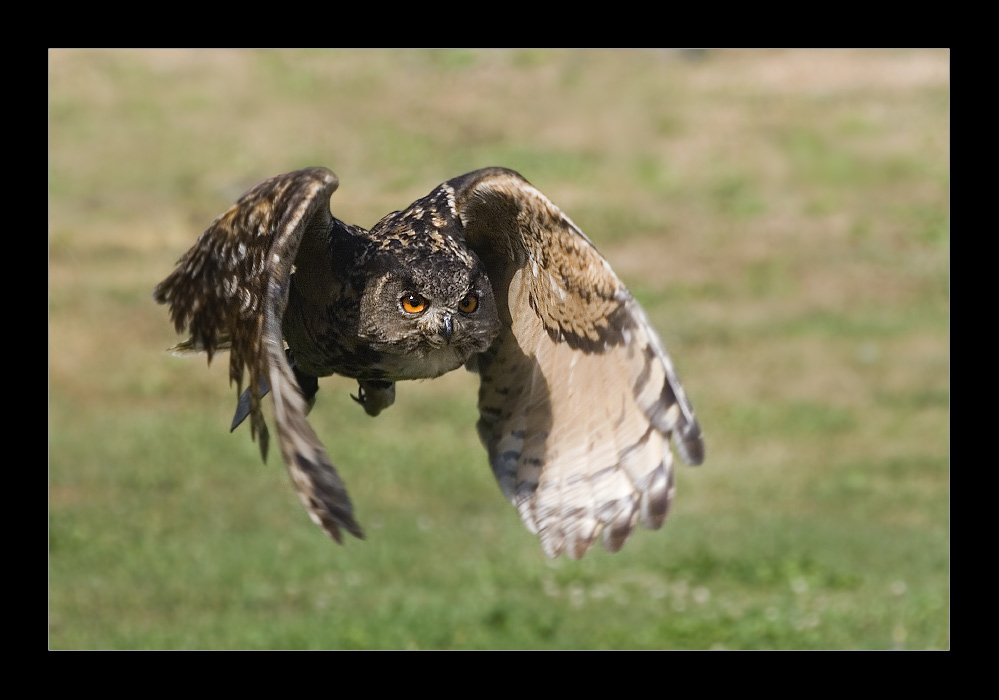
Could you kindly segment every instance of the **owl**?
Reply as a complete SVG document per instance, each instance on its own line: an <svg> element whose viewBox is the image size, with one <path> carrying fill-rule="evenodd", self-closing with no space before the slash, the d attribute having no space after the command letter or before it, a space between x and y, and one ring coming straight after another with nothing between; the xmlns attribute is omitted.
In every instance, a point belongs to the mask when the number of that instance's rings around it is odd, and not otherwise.
<svg viewBox="0 0 999 700"><path fill-rule="evenodd" d="M173 349L180 354L229 352L229 378L238 388L233 430L245 419L266 460L269 440L261 399L270 392L282 456L296 491L315 524L339 543L343 531L364 538L344 483L306 418L315 401L319 378L337 374L358 380L356 400L372 417L393 404L397 381L437 377L463 366L480 376L477 430L500 488L549 557L582 557L599 537L605 549L618 552L640 521L648 530L662 527L676 492L671 444L686 464L701 464L704 454L703 434L666 349L641 308L590 241L561 210L517 172L496 166L454 177L403 210L388 214L369 230L337 220L329 207L339 179L326 168L309 168L273 177L255 185L214 221L154 292L155 301L168 305L176 331L190 336Z"/></svg>

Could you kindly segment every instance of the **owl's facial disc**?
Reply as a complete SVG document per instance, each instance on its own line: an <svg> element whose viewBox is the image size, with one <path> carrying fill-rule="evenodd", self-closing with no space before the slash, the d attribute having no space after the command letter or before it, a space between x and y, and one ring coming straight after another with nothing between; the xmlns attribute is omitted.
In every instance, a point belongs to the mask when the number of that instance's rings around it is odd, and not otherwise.
<svg viewBox="0 0 999 700"><path fill-rule="evenodd" d="M415 318L420 316L429 311L432 305L422 294L407 291L399 298L399 304L404 316ZM437 334L450 343L454 330L454 318L455 310L449 309L437 310L438 321ZM471 316L479 308L479 298L477 294L470 291L458 301L456 309L464 316ZM427 323L431 322L428 318Z"/></svg>
<svg viewBox="0 0 999 700"><path fill-rule="evenodd" d="M439 376L465 364L472 354L485 351L499 332L500 324L488 279L481 270L453 263L405 267L394 260L386 262L386 269L381 274L368 276L360 302L357 335L370 350L379 353L377 378L395 381Z"/></svg>

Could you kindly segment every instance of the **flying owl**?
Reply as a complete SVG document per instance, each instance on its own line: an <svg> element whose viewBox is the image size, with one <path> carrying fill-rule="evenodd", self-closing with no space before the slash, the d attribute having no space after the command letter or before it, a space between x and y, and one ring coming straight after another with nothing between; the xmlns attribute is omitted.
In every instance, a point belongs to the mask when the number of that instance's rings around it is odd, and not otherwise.
<svg viewBox="0 0 999 700"><path fill-rule="evenodd" d="M448 180L404 210L390 213L368 230L333 218L329 204L339 180L328 168L310 168L273 177L254 186L213 222L154 292L155 301L168 305L176 330L191 336L173 349L178 352L230 352L229 375L239 395L232 430L246 418L266 460L269 438L260 400L270 392L282 455L295 488L312 519L334 540L342 542L341 529L363 539L345 485L306 418L315 400L319 378L335 374L358 379L357 401L372 417L393 403L397 381L437 377L463 366L480 375L477 429L500 487L549 556L583 557L599 535L606 550L618 552L639 522L651 530L662 527L676 490L670 440L685 463L699 465L704 457L703 435L670 358L643 311L590 241L556 205L515 171L494 166Z"/></svg>

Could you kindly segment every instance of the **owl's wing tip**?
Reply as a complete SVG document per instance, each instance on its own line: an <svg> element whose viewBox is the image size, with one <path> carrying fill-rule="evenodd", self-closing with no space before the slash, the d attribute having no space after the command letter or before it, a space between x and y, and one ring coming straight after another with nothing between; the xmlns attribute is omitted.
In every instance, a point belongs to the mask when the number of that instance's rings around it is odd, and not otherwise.
<svg viewBox="0 0 999 700"><path fill-rule="evenodd" d="M344 542L342 531L344 530L359 540L365 540L366 538L364 531L352 516L346 516L341 513L335 514L331 512L324 513L325 517L321 516L315 519L320 528L333 540L339 545L343 546Z"/></svg>
<svg viewBox="0 0 999 700"><path fill-rule="evenodd" d="M699 423L695 420L684 429L677 443L678 452L685 463L691 466L697 466L703 463L705 456L705 446L702 432Z"/></svg>

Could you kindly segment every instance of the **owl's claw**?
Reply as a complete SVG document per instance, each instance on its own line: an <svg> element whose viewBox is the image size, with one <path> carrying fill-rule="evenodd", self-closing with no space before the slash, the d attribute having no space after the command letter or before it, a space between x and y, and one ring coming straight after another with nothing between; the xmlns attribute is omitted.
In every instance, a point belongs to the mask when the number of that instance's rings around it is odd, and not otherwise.
<svg viewBox="0 0 999 700"><path fill-rule="evenodd" d="M395 383L381 380L358 380L358 396L350 395L354 400L361 404L367 414L371 416L377 416L380 412L394 403L395 397Z"/></svg>
<svg viewBox="0 0 999 700"><path fill-rule="evenodd" d="M245 420L250 413L250 389L249 387L243 391L238 400L237 405L230 430L232 432ZM261 377L259 385L261 399L265 395L270 392L270 387L265 379Z"/></svg>
<svg viewBox="0 0 999 700"><path fill-rule="evenodd" d="M310 412L315 403L318 386L318 379L299 371L294 362L294 358L291 349L286 349L287 358L291 366L306 403L306 416ZM250 413L250 388L248 387L239 397L230 430L231 433L245 420ZM261 377L259 382L260 398L264 396L271 390L265 378Z"/></svg>

